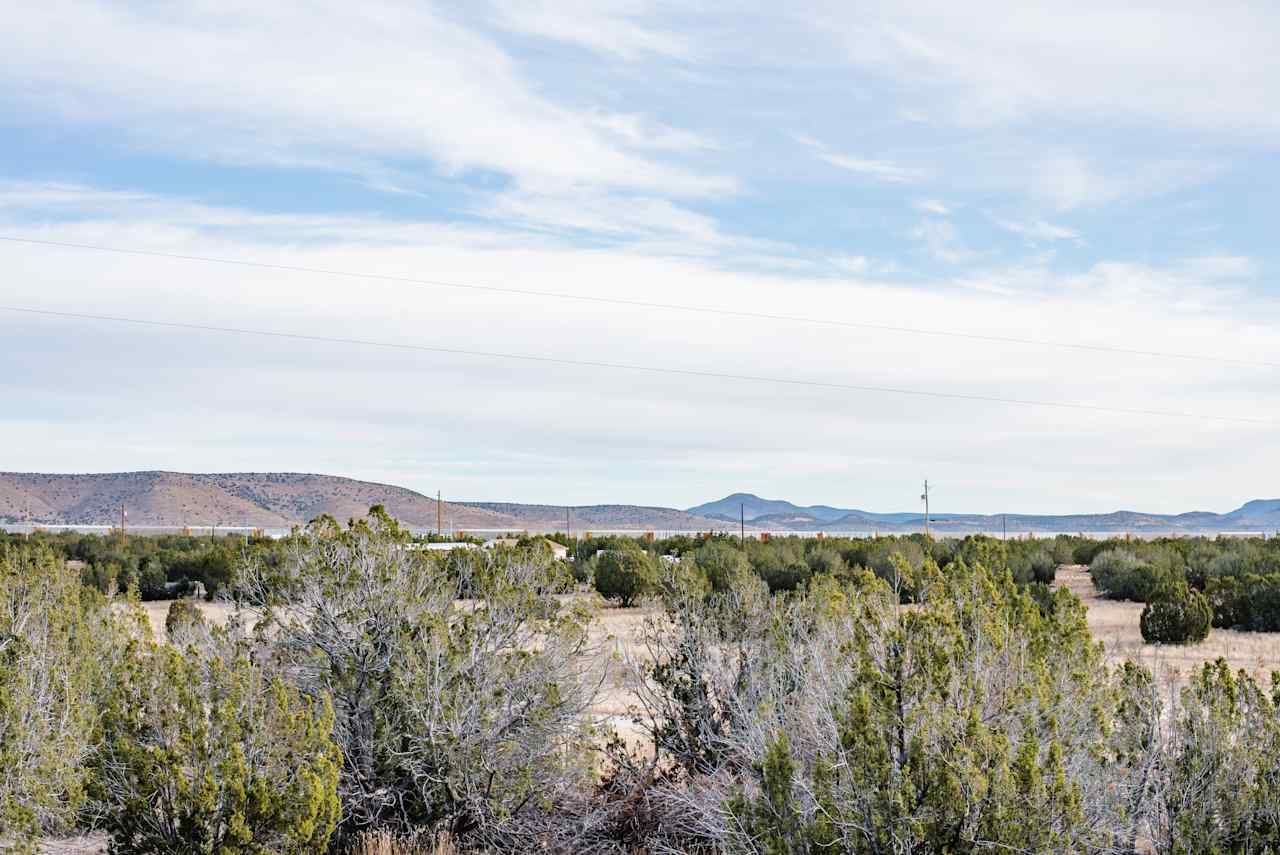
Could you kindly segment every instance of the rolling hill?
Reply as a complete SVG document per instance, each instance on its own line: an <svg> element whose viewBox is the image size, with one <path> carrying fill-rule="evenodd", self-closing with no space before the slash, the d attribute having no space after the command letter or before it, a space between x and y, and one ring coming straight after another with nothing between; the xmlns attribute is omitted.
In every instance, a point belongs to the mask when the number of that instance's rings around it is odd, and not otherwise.
<svg viewBox="0 0 1280 855"><path fill-rule="evenodd" d="M382 503L400 521L416 528L435 528L437 517L436 500L405 488L326 475L278 473L193 474L155 471L103 474L0 473L0 520L67 525L97 525L117 523L122 503L127 508L129 525L170 527L243 526L274 528L302 524L326 512L341 521L364 515L372 504ZM490 511L446 502L442 509L448 525L458 528L522 528L515 520Z"/></svg>

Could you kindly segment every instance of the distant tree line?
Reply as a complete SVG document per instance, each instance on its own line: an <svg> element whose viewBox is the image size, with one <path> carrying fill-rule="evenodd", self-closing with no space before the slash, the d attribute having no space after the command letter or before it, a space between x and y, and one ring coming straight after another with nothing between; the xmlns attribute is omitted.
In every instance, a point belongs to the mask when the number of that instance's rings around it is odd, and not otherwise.
<svg viewBox="0 0 1280 855"><path fill-rule="evenodd" d="M771 593L795 591L822 577L845 582L868 570L888 584L905 603L915 601L925 578L921 575L926 561L944 569L957 561L980 563L996 572L1008 571L1016 584L1033 588L1044 598L1060 564L1072 562L1077 543L1075 538L1061 537L1052 541L1004 540L978 535L957 539L934 540L921 534L872 538L823 538L789 537L742 540L731 535L685 536L648 540L625 536L600 537L574 543L575 575L580 581L591 582L602 596L628 606L638 598L655 592L663 566L678 563L695 571L708 591L723 592L743 577L753 577L763 581Z"/></svg>

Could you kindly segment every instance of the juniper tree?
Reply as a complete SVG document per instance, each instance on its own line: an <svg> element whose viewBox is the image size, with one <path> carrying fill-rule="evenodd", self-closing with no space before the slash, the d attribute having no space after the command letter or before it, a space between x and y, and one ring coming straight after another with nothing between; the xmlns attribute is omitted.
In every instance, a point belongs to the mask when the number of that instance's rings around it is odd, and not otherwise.
<svg viewBox="0 0 1280 855"><path fill-rule="evenodd" d="M0 545L0 848L7 844L21 851L40 833L62 833L72 828L84 803L100 696L112 676L122 634L106 600L95 591L82 589L79 574L47 548Z"/></svg>
<svg viewBox="0 0 1280 855"><path fill-rule="evenodd" d="M108 701L102 724L102 744L95 761L98 774L93 790L112 853L119 855L164 855L176 852L201 855L297 855L324 851L338 819L337 778L342 756L331 738L333 713L327 698L310 701L251 661L252 645L234 627L206 632L202 645L175 646L135 640Z"/></svg>
<svg viewBox="0 0 1280 855"><path fill-rule="evenodd" d="M584 715L595 692L582 676L589 615L582 606L556 599L567 578L562 563L524 550L482 553L446 565L424 552L410 549L407 533L379 509L345 529L323 519L291 544L283 564L274 569L252 564L242 568L237 592L270 646L273 668L310 697L331 697L335 713L333 733L344 757L339 783L344 829L445 827L462 837L501 847L566 829L547 820L562 801L581 799L589 793L589 722Z"/></svg>

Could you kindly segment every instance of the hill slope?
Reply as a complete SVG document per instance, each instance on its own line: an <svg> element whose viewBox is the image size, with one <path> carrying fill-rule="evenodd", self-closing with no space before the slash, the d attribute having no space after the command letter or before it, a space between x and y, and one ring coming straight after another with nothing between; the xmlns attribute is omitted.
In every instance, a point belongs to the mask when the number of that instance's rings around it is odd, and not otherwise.
<svg viewBox="0 0 1280 855"><path fill-rule="evenodd" d="M128 511L128 523L139 526L226 526L289 527L328 513L341 521L364 515L372 504L383 503L394 517L415 528L435 528L437 517L436 500L405 488L332 476L292 473L192 474L156 471L127 473L56 475L33 473L0 473L0 519L51 524L96 525L118 522L122 503ZM447 524L461 529L520 527L515 520L493 512L446 502L442 510Z"/></svg>

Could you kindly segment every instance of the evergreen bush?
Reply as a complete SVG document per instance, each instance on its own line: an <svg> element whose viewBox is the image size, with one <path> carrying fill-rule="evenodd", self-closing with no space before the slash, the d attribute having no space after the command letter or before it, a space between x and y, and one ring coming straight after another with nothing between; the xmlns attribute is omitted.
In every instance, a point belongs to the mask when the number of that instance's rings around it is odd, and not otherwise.
<svg viewBox="0 0 1280 855"><path fill-rule="evenodd" d="M1171 644L1196 644L1207 638L1213 623L1214 613L1209 601L1204 595L1190 590L1184 582L1166 586L1151 596L1143 610L1140 619L1140 629L1143 639L1148 643Z"/></svg>

